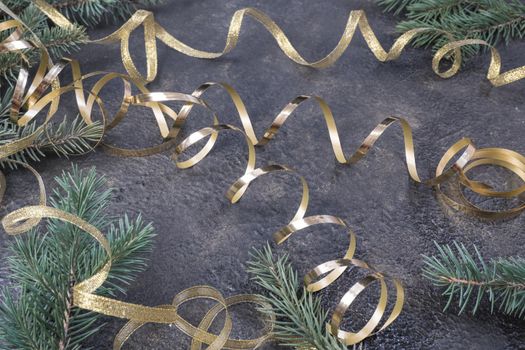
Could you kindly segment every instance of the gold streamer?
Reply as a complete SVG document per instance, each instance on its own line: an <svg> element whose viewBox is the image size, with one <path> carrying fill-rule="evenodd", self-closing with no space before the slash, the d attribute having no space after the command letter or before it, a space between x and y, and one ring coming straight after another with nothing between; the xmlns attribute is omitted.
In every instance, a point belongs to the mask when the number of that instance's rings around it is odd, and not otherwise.
<svg viewBox="0 0 525 350"><path fill-rule="evenodd" d="M96 228L77 216L58 209L40 205L23 207L6 215L2 220L5 231L9 234L14 235L25 232L33 227L43 218L55 218L73 224L93 237L104 249L108 257L107 263L91 277L74 285L73 290L73 298L75 306L110 316L134 320L133 323L122 330L116 340L113 349L120 349L122 344L132 332L146 322L173 324L195 340L210 345L206 348L210 350L229 349L251 349L255 348L265 341L271 329L272 320L268 323L263 336L255 339L245 340L228 339L232 326L232 322L227 309L228 305L243 303L254 303L264 307L269 307L267 303L255 296L237 296L232 300L226 301L220 292L209 286L197 286L184 290L175 297L172 305L167 306L151 307L128 303L113 299L96 295L95 292L106 280L111 267L111 250L108 242L103 234ZM177 312L177 306L192 299L211 299L219 303L221 307L216 313L225 310L225 320L223 328L219 335L210 334L202 324L197 328L180 316Z"/></svg>
<svg viewBox="0 0 525 350"><path fill-rule="evenodd" d="M457 200L446 195L441 189L441 185L455 176L460 185L482 196L505 198L510 199L517 198L525 192L525 184L509 191L496 191L492 187L468 178L466 174L476 167L483 165L492 165L506 168L525 182L525 156L510 150L499 148L476 149L471 139L463 138L452 145L443 155L436 168L435 177L423 181L417 171L413 141L412 130L408 122L404 118L390 117L386 118L377 126L372 131L353 154L346 156L343 150L335 120L329 106L321 97L301 95L296 98L284 107L259 140L255 134L251 121L244 104L238 93L230 86L224 83L206 83L199 87L192 95L200 98L205 91L211 87L216 86L223 88L231 98L236 108L244 130L245 136L253 145L263 146L272 140L286 121L300 104L310 100L315 101L320 107L328 132L334 155L338 162L342 164L353 165L365 156L388 127L396 123L401 124L404 140L406 163L409 175L413 181L434 187L439 197L456 209L485 218L496 219L515 215L525 210L525 203L521 202L515 208L500 210L491 210L482 208L463 197ZM211 150L215 141L210 138L205 146L193 157L183 162L176 162L179 167L186 168L196 164L206 156ZM210 130L206 128L191 135L179 145L175 152L180 153L193 144L211 134ZM182 121L173 126L177 134L194 105L185 105L178 114ZM166 95L158 94L155 102L173 100ZM254 168L255 161L249 161L245 174ZM146 95L136 95L137 100L147 99ZM458 158L451 166L447 166L454 158ZM250 147L249 152L250 160L253 152ZM228 197L233 189L229 188Z"/></svg>
<svg viewBox="0 0 525 350"><path fill-rule="evenodd" d="M409 30L396 39L389 51L384 50L369 24L364 11L360 10L354 10L350 12L344 31L338 43L330 53L318 61L310 62L304 59L290 42L283 30L266 14L256 8L246 8L237 11L233 14L228 31L224 48L221 52L214 52L204 51L193 48L174 37L155 21L153 13L143 10L138 10L129 20L113 33L109 35L91 42L97 44L107 44L120 42L122 62L129 75L135 79L144 82L151 82L156 78L158 64L156 44L157 39L169 47L187 56L206 59L214 59L225 55L235 48L239 39L241 29L245 16L251 17L263 25L268 32L272 35L282 51L288 58L300 65L316 68L325 68L335 63L344 53L350 44L355 33L358 28L371 51L379 61L384 62L397 59L407 45L413 38L422 33L432 31L427 28ZM476 39L469 39L451 42L445 45L436 52L432 61L432 70L442 78L448 78L456 74L461 66L461 47L471 45L481 45L488 46L491 51L491 60L487 74L487 79L495 86L500 86L512 83L525 78L525 65L505 72L501 73L501 58L497 49L485 41ZM143 77L136 67L129 51L129 38L132 32L142 25L144 29L144 37L147 62L146 77ZM33 0L37 7L59 26L64 27L71 26L71 22L44 0ZM453 61L451 67L444 72L440 71L440 64L444 57L448 57L452 52ZM446 32L442 32L452 40L452 35Z"/></svg>
<svg viewBox="0 0 525 350"><path fill-rule="evenodd" d="M92 123L92 112L95 102L99 106L106 129L114 128L122 121L131 105L148 106L154 114L161 136L167 141L157 146L138 150L123 149L109 145L104 145L110 153L123 156L142 156L160 152L171 147L195 104L210 109L213 115L213 126L199 130L183 140L175 150L173 157L180 168L191 167L203 160L212 149L220 132L233 131L244 135L248 148L248 163L244 174L228 189L227 196L233 204L242 197L252 181L263 175L283 171L294 174L292 169L278 164L255 169L255 146L263 146L273 138L288 118L301 103L312 99L319 104L326 124L335 157L342 164L354 164L364 157L377 140L390 125L399 123L403 131L407 169L412 180L434 187L439 195L452 207L481 217L498 218L517 214L525 209L523 202L510 210L492 211L478 207L463 196L456 200L446 195L439 186L448 180L455 180L457 185L484 196L507 198L519 198L525 191L525 185L506 191L497 191L487 185L468 178L466 174L477 166L492 165L506 168L525 181L525 157L513 151L498 148L476 149L470 139L462 139L450 147L437 165L435 177L424 181L418 176L411 128L407 121L401 118L389 117L377 126L363 142L356 152L349 156L344 155L333 115L327 103L318 96L299 96L287 105L277 116L261 139L257 138L246 109L238 93L229 85L222 83L206 83L190 94L172 92L158 93L150 92L144 85L131 60L126 67L131 75L98 72L82 75L77 60L63 60L53 66L43 48L42 59L34 79L28 88L28 72L22 69L16 85L10 116L21 126L27 125L41 110L50 105L48 115L35 133L12 143L0 146L0 158L5 158L29 146L56 113L60 95L74 90L79 112L87 124ZM147 322L172 323L192 338L192 349L200 349L203 344L208 344L207 349L247 349L257 347L269 337L272 320L268 323L263 336L255 339L241 340L229 338L233 326L227 307L240 303L266 304L254 296L236 296L225 299L217 290L207 286L196 286L177 294L171 305L150 307L128 303L96 295L96 291L104 282L111 267L111 251L103 233L76 216L45 206L45 196L40 177L35 173L41 186L41 205L21 208L5 216L2 223L8 234L19 234L33 227L43 218L56 218L76 225L97 240L106 251L109 260L96 274L74 286L73 300L76 306L112 316L131 320L115 338L114 349L119 349L133 332ZM386 280L388 276L353 258L356 244L355 235L341 218L329 215L306 216L309 192L307 182L301 177L303 195L296 214L288 224L274 234L277 243L282 243L294 233L312 225L333 224L348 228L350 237L349 246L343 258L324 263L312 269L305 277L305 286L312 292L322 290L335 281L352 265L369 270L370 274L353 285L343 297L336 308L327 329L347 345L355 344L390 325L400 314L404 301L404 292L399 280L392 279L396 292L396 301L390 314L381 326L379 324L385 313L388 296ZM345 34L334 51L322 60L312 63L303 60L272 20L256 10L247 9L236 12L224 52L216 54L194 50L177 41L180 48L191 51L192 55L205 58L218 57L235 46L244 14L255 17L272 33L285 53L297 63L319 67L333 63L343 53L358 25L378 60L395 59L410 39L408 34L399 38L388 53L384 51L371 31L362 12L352 12ZM380 297L375 312L363 328L355 333L341 330L340 325L346 312L359 293L376 281L380 284ZM151 16L139 11L118 31L101 41L108 42L120 39L124 58L127 52L129 33L141 24L145 26L147 49L155 53L155 37L168 38ZM238 111L242 128L219 124L218 118L201 97L212 86L222 87L230 96ZM177 313L178 306L187 301L202 298L214 300L216 304L196 327L192 325ZM110 120L99 95L104 86L113 79L121 79L124 83L123 99L117 112ZM0 24L0 30L14 30L10 37L0 44L0 51L19 50L35 44L19 40L23 23ZM508 83L522 78L522 74L507 76L491 63L489 73L492 84ZM184 162L177 159L189 147L206 138L208 142L192 157ZM58 86L58 75L68 66L72 68L73 82L63 87ZM225 316L223 328L217 336L209 332L209 327L222 311ZM184 102L184 107L177 113L163 103L169 101ZM148 56L148 78L156 75L156 58L151 60ZM83 87L83 80L101 76L89 91ZM448 51L460 49L462 43L446 47ZM460 56L456 55L453 67L455 73L459 67L458 61ZM132 96L132 85L140 90L142 94ZM174 121L171 129L167 124L166 115ZM498 58L497 51L493 50L493 63ZM437 52L437 68L441 59ZM5 179L1 175L0 186Z"/></svg>
<svg viewBox="0 0 525 350"><path fill-rule="evenodd" d="M31 120L53 99L69 91L74 91L79 111L87 123L92 123L91 112L95 101L104 109L99 93L110 80L117 78L124 80L124 97L116 116L106 122L108 128L116 126L125 116L130 105L142 105L151 108L161 131L169 137L168 146L161 145L144 150L125 150L107 145L111 153L125 155L142 155L160 151L171 145L186 121L194 105L210 108L200 97L212 86L222 87L229 95L237 108L243 129L234 126L219 124L217 116L213 114L214 125L193 133L180 143L173 156L179 168L188 168L203 160L212 149L220 131L233 131L244 135L248 149L248 160L245 172L228 190L227 196L233 204L240 199L252 181L262 175L278 171L294 172L291 168L275 165L255 169L256 159L255 146L263 146L276 136L278 131L299 105L311 99L319 104L324 117L335 157L342 164L354 164L364 157L377 140L388 127L397 122L401 124L405 141L406 161L410 177L415 181L434 187L453 207L485 217L501 217L518 213L524 209L523 205L509 211L493 212L478 208L463 197L464 202L458 202L442 193L439 185L455 176L459 184L482 195L509 198L518 196L525 191L525 185L511 191L497 192L486 185L467 178L466 174L475 167L488 164L506 167L525 180L525 158L516 152L502 149L486 149L476 150L470 139L462 139L448 149L438 164L435 178L422 181L416 168L414 147L411 128L406 120L392 117L387 118L374 129L354 154L345 157L333 115L328 105L322 98L314 96L299 96L287 105L277 116L261 139L257 138L245 106L238 93L229 85L222 83L205 83L190 95L172 92L152 93L134 79L114 73L103 74L90 91L83 89L82 80L102 74L98 71L87 75L81 75L78 62L72 60L58 64L46 74L49 78L37 77L39 83L32 94L24 97L26 101L35 101L18 120L19 124L24 125ZM174 299L173 304L150 308L101 297L95 294L96 289L104 280L110 266L106 266L90 279L75 286L74 301L76 306L113 316L131 320L116 337L114 347L118 350L133 332L147 322L173 323L193 339L193 348L197 350L201 343L208 344L210 349L219 348L245 349L257 346L265 337L240 341L228 338L231 328L227 313L225 326L219 335L211 335L207 330L218 314L234 302L253 302L252 298L234 297L228 300L209 287L197 287L183 292ZM355 234L349 230L350 244L342 259L326 262L312 269L305 277L305 285L309 291L314 292L324 289L342 275L350 265L368 269L372 272L349 289L336 308L327 329L348 345L354 344L390 325L400 313L404 300L404 292L399 280L392 279L396 289L396 301L390 314L382 326L378 326L386 310L387 291L385 280L387 276L373 269L365 263L353 258L356 242ZM365 326L357 333L340 330L341 320L350 305L367 286L376 281L380 284L380 298L375 312ZM334 224L349 228L340 218L329 215L317 215L305 217L309 193L306 181L301 177L303 196L296 214L288 224L273 235L277 243L282 243L294 233L312 225L325 224ZM204 318L199 326L191 328L176 312L179 304L195 298L208 298L217 301L216 307ZM49 87L49 81L55 78L68 64L72 67L73 83L45 95L41 92ZM5 221L6 229L12 233L15 221L29 218L37 220L50 214L40 207L21 212L20 217L6 216ZM207 142L195 155L183 161L177 158L189 148L207 137ZM177 114L162 102L178 101L186 104ZM54 212L53 216L72 222L84 229L84 223ZM164 112L175 121L171 129L162 130L167 127ZM131 83L136 84L142 94L131 96ZM101 236L89 227L85 230L96 238ZM456 156L460 156L452 166L447 166ZM88 91L90 95L86 102L83 91ZM46 122L54 115L48 115Z"/></svg>
<svg viewBox="0 0 525 350"><path fill-rule="evenodd" d="M75 306L111 316L134 320L121 330L115 340L114 349L120 349L122 345L133 332L147 322L166 323L173 324L192 338L192 349L200 349L202 344L208 344L207 349L213 350L224 349L253 349L264 343L271 333L274 318L267 321L261 337L242 340L229 338L233 326L228 310L229 306L242 303L249 303L264 307L270 306L256 295L239 295L225 299L218 290L208 286L196 286L183 291L176 295L171 306L150 307L128 303L95 295L96 290L106 281L111 265L111 252L108 242L100 231L77 216L46 206L44 185L40 176L32 167L5 158L29 147L45 128L57 111L52 105L63 93L75 91L76 101L81 115L87 124L92 123L92 108L95 102L99 105L106 129L114 128L124 116L131 100L131 81L143 92L150 92L140 83L127 76L114 73L104 74L89 91L83 89L82 80L103 74L101 71L82 76L78 62L73 60L64 60L50 68L46 75L46 68L49 61L47 53L43 50L41 63L34 80L25 95L28 73L22 69L15 89L11 111L12 118L21 126L27 125L42 109L51 104L50 112L40 127L28 136L0 147L0 156L3 160L25 166L36 175L39 184L41 200L38 206L28 206L11 212L2 219L2 224L7 234L14 235L26 232L37 225L44 218L56 218L75 225L90 235L100 243L108 256L108 261L99 271L89 278L76 284L73 288L73 298ZM107 83L117 77L124 81L124 97L120 107L113 119L109 123L104 105L98 94ZM193 299L212 299L220 305L211 309L198 327L194 326L177 313L178 306ZM48 94L43 95L67 65L72 69L73 83L64 87L53 88ZM142 150L123 150L107 145L110 151L136 156L159 152L164 149L164 145ZM208 331L214 320L223 311L225 315L224 324L220 333L216 336ZM164 113L173 116L177 116L169 107L148 102L147 106L164 118ZM175 94L179 99L200 102L190 95ZM5 191L5 176L0 172L1 196ZM166 136L170 135L163 118L158 127L166 126ZM22 105L27 110L18 118ZM85 100L84 91L88 92L89 98ZM13 27L5 26L6 30Z"/></svg>

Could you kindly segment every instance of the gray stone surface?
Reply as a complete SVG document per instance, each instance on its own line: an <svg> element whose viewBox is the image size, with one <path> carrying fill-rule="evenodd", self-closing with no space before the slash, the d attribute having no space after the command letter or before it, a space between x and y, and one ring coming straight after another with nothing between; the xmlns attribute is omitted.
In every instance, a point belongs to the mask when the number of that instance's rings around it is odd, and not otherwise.
<svg viewBox="0 0 525 350"><path fill-rule="evenodd" d="M457 317L454 307L446 313L440 293L421 277L421 255L434 253L433 240L443 244L456 239L469 245L477 243L485 257L523 255L523 217L490 224L446 210L437 201L431 189L416 185L407 177L400 128L389 130L369 155L353 168L339 165L333 157L319 108L310 102L299 109L271 144L258 151L258 166L272 162L289 164L305 176L311 187L309 214L332 214L344 218L358 235L357 256L402 279L407 291L407 302L403 314L388 330L366 341L368 349L525 349L524 322L502 316L491 316L486 304L475 317L467 313ZM212 61L189 58L159 45L160 69L158 79L150 85L151 90L189 92L205 81L226 81L235 87L244 99L259 135L283 106L300 93L322 95L333 109L346 151L353 150L379 121L390 115L405 116L414 128L418 164L422 176L431 176L442 153L462 136L472 137L480 147L506 147L523 153L525 81L494 89L485 78L489 57L482 56L468 63L455 78L443 80L431 72L431 52L409 48L396 62L380 63L373 56L358 33L342 59L329 69L319 70L299 67L284 56L268 33L252 19L246 20L238 47L224 58ZM158 234L148 270L132 285L125 300L152 305L168 303L177 292L196 284L210 284L228 295L256 291L244 270L250 247L261 247L293 214L300 197L298 179L282 175L264 178L255 183L241 203L231 206L224 197L225 190L243 171L246 153L242 138L227 133L220 135L217 147L204 162L189 170L177 170L167 154L143 158L114 158L101 151L71 160L50 158L36 166L50 188L54 178L73 161L83 167L96 166L116 190L112 213L141 214L156 227ZM157 21L183 41L198 48L221 50L232 13L246 6L259 7L278 22L305 58L316 59L328 53L338 41L350 10L363 8L381 42L388 47L397 36L394 31L396 18L382 13L372 1L231 1L196 1L174 0L155 10ZM302 272L323 261L340 257L348 240L345 231L320 227L296 235L276 251L290 253L293 262ZM138 147L158 142L158 132L152 115L144 108L132 108L125 123L110 133L109 140L123 146ZM190 341L174 327L150 325L137 332L129 342L128 349L184 349ZM77 55L85 72L96 70L122 71L118 45L101 47L92 45ZM9 175L4 212L36 201L36 187L30 175L21 171ZM232 104L219 89L205 96L224 122L239 124ZM516 42L501 51L505 69L524 64L525 42ZM108 325L92 342L97 349L109 349L122 320L107 319ZM333 307L355 277L351 273L323 294L326 307ZM235 336L255 335L257 323L241 312L236 314ZM210 123L210 115L197 108L186 129L186 134ZM369 317L373 310L358 308L345 324L350 327L362 325L362 312ZM104 91L104 100L111 104L120 98L121 86L116 83ZM141 39L135 33L131 49L138 62L144 62ZM192 303L182 311L190 320L197 321L202 309ZM114 26L91 32L93 38L110 32ZM377 300L372 295L361 300L372 305ZM69 115L76 113L72 107L64 110ZM264 349L277 349L277 345L269 344Z"/></svg>

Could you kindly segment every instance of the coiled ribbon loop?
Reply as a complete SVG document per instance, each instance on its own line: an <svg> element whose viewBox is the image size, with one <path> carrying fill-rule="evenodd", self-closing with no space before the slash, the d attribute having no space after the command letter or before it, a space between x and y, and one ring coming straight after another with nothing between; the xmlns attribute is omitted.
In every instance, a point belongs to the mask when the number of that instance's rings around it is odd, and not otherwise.
<svg viewBox="0 0 525 350"><path fill-rule="evenodd" d="M296 174L291 167L275 164L257 168L255 146L263 146L272 140L286 121L301 104L311 100L319 105L325 122L335 158L342 164L354 165L368 153L378 139L391 125L399 123L403 131L405 160L410 178L414 181L433 187L441 199L454 208L480 217L499 218L520 214L525 208L523 200L525 184L509 190L499 190L466 176L475 168L484 165L504 167L525 182L525 157L517 152L500 148L477 149L469 138L463 138L450 147L439 161L433 178L422 180L417 172L412 130L404 118L388 117L375 127L353 154L345 155L331 109L321 97L301 95L295 98L281 110L261 138L257 138L244 103L234 88L224 83L204 83L191 94L175 92L150 92L144 84L153 79L157 71L156 38L184 54L202 58L216 58L232 50L237 42L244 16L251 16L264 25L288 57L299 64L319 68L325 67L335 62L345 51L358 27L376 58L381 61L395 60L412 38L423 30L410 31L400 36L388 52L383 49L371 29L362 11L352 11L341 39L332 52L320 60L309 63L295 50L283 32L269 17L255 9L242 9L234 14L224 50L217 53L196 50L174 38L155 22L151 13L140 10L115 33L93 42L103 43L120 42L124 65L130 75L96 72L82 75L78 61L65 59L53 64L43 46L36 40L22 40L22 33L29 29L0 2L0 7L15 19L0 24L0 30L13 31L0 45L0 52L19 50L34 47L42 50L40 64L30 84L28 70L21 69L15 88L11 109L11 119L20 126L26 126L48 105L48 112L44 121L32 134L13 142L0 146L0 157L4 162L10 156L31 146L57 112L60 96L73 91L79 112L87 125L92 123L93 107L96 103L101 112L105 131L117 127L127 115L129 108L137 104L152 109L163 143L143 149L125 149L99 141L109 153L121 156L145 156L172 149L190 113L195 106L209 110L212 115L212 125L191 134L174 149L173 157L178 167L188 168L202 161L214 146L219 134L228 131L243 134L248 148L248 158L245 171L226 193L232 204L240 200L252 181L264 175L279 172ZM45 190L37 172L29 168L37 177L40 187L40 205L23 207L3 217L2 224L8 234L20 234L34 227L42 218L55 218L75 225L97 240L107 254L107 263L92 276L74 286L73 300L75 306L108 315L130 320L115 339L114 349L119 349L134 331L149 322L173 324L192 338L192 349L200 349L205 343L208 349L247 349L257 347L269 337L273 319L268 322L262 337L245 340L231 339L232 322L227 307L240 303L250 303L265 307L265 302L254 296L223 297L216 289L206 286L192 287L176 295L171 305L148 307L99 296L95 292L106 280L111 264L111 251L104 235L96 228L76 216L45 205ZM396 292L396 301L386 321L380 326L387 304L387 276L354 257L356 246L356 236L342 219L331 215L306 215L309 197L308 183L299 175L302 185L302 197L295 215L290 222L273 235L277 243L283 243L294 233L313 225L328 224L344 227L349 233L349 245L343 257L315 266L305 277L305 285L310 292L320 291L333 283L351 266L367 270L369 274L352 286L340 301L327 328L345 344L354 344L390 325L398 317L404 302L404 291L399 281L392 277ZM374 314L365 326L356 333L341 330L340 325L346 312L359 293L374 282L380 283L380 298ZM243 128L222 123L202 97L211 87L221 87L227 92L236 108ZM468 200L460 190L459 200L448 196L440 187L447 180L464 190L468 189L482 196L512 199L519 202L514 208L501 210L484 209ZM446 45L435 54L433 64L434 72L446 78L456 73L461 63L460 46L483 43L479 41L461 41ZM142 77L132 60L129 51L129 34L140 25L144 26L147 57L147 77ZM177 314L179 305L192 299L210 299L217 302L196 327ZM488 78L496 87L525 78L525 66L500 74L500 55L493 49ZM115 78L123 82L123 97L117 112L110 119L100 95L104 87ZM71 25L67 19L42 0L34 1L58 26ZM206 143L194 156L184 161L177 159L187 148L205 139ZM211 334L208 329L220 313L224 313L224 324L219 334ZM67 67L71 67L73 82L62 87L57 77ZM439 71L439 63L450 52L455 53L452 67L444 72ZM177 114L165 102L180 102L185 104ZM99 77L91 89L85 89L83 81ZM5 177L0 173L0 195L5 191ZM133 87L141 92L133 95Z"/></svg>

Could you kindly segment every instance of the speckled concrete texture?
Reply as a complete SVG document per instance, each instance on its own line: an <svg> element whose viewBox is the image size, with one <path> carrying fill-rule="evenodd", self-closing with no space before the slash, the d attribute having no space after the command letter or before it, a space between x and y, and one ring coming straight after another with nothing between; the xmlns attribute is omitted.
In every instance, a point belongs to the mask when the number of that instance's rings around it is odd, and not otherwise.
<svg viewBox="0 0 525 350"><path fill-rule="evenodd" d="M333 214L345 219L358 236L358 257L399 278L406 285L407 301L402 315L388 330L366 341L366 349L525 349L524 323L513 318L491 315L486 303L475 316L466 313L458 317L456 308L442 312L445 303L437 290L421 277L421 255L435 252L433 242L446 243L454 240L477 245L486 257L523 255L524 216L501 222L489 223L446 210L438 203L432 190L409 181L405 165L401 130L397 126L387 131L367 157L353 167L342 166L334 159L320 109L312 102L300 107L271 144L257 151L259 166L272 162L288 164L305 176L312 190L308 214ZM457 76L444 81L431 71L431 52L409 48L396 62L378 63L358 33L346 54L332 67L321 71L298 66L285 57L262 26L248 18L243 26L239 46L224 58L210 61L186 57L159 44L159 76L149 87L154 91L191 91L205 81L223 81L235 86L244 100L259 136L281 109L298 94L315 94L324 97L332 107L346 151L354 150L377 123L390 114L407 118L413 127L420 175L430 177L446 148L462 137L472 137L480 147L506 147L525 154L524 137L525 81L494 89L485 78L489 59L484 55L467 63ZM241 202L230 206L224 195L227 188L243 171L247 151L241 136L225 132L208 158L190 170L177 170L168 153L142 158L117 158L100 151L70 160L50 158L36 166L50 188L54 178L73 161L83 167L95 166L117 191L111 213L141 214L154 225L158 234L149 267L130 288L126 301L154 305L169 303L176 293L195 284L210 284L228 295L257 291L245 271L250 249L270 241L272 233L290 220L300 199L300 184L296 177L281 175L266 177L255 182ZM312 2L302 0L198 1L173 0L154 11L157 21L184 42L204 50L221 50L233 11L250 6L262 9L280 25L303 56L314 60L327 54L339 39L351 9L364 9L379 40L387 47L396 39L394 16L384 13L371 1L331 0ZM290 253L293 263L303 272L324 261L340 257L348 243L345 231L317 226L300 233L275 251ZM124 147L140 147L160 141L154 118L145 108L133 108L123 124L109 133L108 140ZM186 349L190 340L173 326L147 325L133 336L126 349ZM123 72L118 46L90 46L78 54L84 72L99 70ZM9 174L4 212L37 201L36 186L28 173L21 171ZM204 96L224 122L240 125L232 104L219 88ZM235 336L256 335L259 324L241 307L235 313ZM525 64L525 42L516 42L501 51L505 69ZM108 349L123 320L107 319L108 324L91 343L96 349ZM355 277L351 273L322 294L326 308L333 308ZM359 300L370 306L350 312L346 327L363 325L377 299L372 294ZM184 134L210 124L210 115L196 107ZM117 82L104 91L103 100L116 105L121 97L121 87ZM138 33L132 36L132 52L137 62L144 63L143 43ZM190 320L197 323L204 309L193 303L181 311ZM92 37L101 37L115 26L91 32ZM76 113L73 107L63 109L69 116ZM279 349L275 344L267 344L264 349ZM72 107L72 97L63 100Z"/></svg>

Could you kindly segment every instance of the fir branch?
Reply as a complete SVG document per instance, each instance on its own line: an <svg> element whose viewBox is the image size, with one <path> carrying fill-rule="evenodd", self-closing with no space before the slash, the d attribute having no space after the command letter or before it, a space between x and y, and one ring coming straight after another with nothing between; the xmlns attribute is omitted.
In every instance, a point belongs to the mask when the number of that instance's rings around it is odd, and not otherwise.
<svg viewBox="0 0 525 350"><path fill-rule="evenodd" d="M84 153L92 149L94 143L98 141L102 137L104 129L100 122L95 122L91 124L86 124L80 116L70 121L66 118L56 126L48 127L48 133L43 132L31 147L44 155L47 151L54 151L57 155L67 157L76 154Z"/></svg>
<svg viewBox="0 0 525 350"><path fill-rule="evenodd" d="M128 19L131 14L141 7L150 7L161 3L165 0L45 0L72 21L88 27L93 27L103 22L114 22ZM31 4L31 0L10 0L5 3L16 13Z"/></svg>
<svg viewBox="0 0 525 350"><path fill-rule="evenodd" d="M161 3L165 0L53 0L49 1L52 5L70 19L89 27L93 27L103 22L114 22L126 20L140 7L150 7Z"/></svg>
<svg viewBox="0 0 525 350"><path fill-rule="evenodd" d="M84 27L77 24L64 28L51 25L46 16L35 6L29 1L23 6L18 5L9 7L12 9L19 9L14 11L20 18L32 31L24 31L23 39L33 40L33 32L38 38L48 49L53 59L57 59L78 49L80 45L86 42L88 38ZM19 68L24 65L31 66L38 62L40 55L39 49L34 48L17 51L0 53L0 76L10 84L12 85L16 78ZM0 22L11 18L3 13L0 16ZM9 33L5 30L0 38L3 40Z"/></svg>
<svg viewBox="0 0 525 350"><path fill-rule="evenodd" d="M445 311L456 298L460 314L470 306L473 314L478 310L482 301L487 298L490 303L492 313L495 307L500 311L506 314L522 318L525 316L525 259L518 257L492 259L487 263L482 257L478 249L474 245L475 257L470 253L464 245L454 242L455 251L448 245L441 246L436 243L438 254L434 256L423 256L424 261L423 276L428 279L435 285L445 289L443 295L448 298L445 308Z"/></svg>
<svg viewBox="0 0 525 350"><path fill-rule="evenodd" d="M47 128L47 132L41 131L36 139L31 146L9 157L9 159L24 163L31 161L40 161L48 153L52 152L59 156L67 157L73 155L87 152L92 149L93 145L103 136L104 129L101 123L97 122L87 125L79 115L75 119L70 120L65 117L59 124L52 124ZM9 115L12 93L12 88L9 88L4 95L0 99L0 145L6 144L27 136L36 131L36 123L31 123L21 128L10 120ZM0 166L5 167L16 168L16 164L0 161Z"/></svg>
<svg viewBox="0 0 525 350"><path fill-rule="evenodd" d="M405 32L412 29L421 28L427 28L431 30L418 36L412 41L415 47L432 47L436 51L451 40L448 36L444 35L443 31L450 33L453 40L474 39L481 39L493 46L503 43L507 44L512 40L522 39L525 35L525 3L517 0L394 0L379 0L378 4L388 11L396 12L405 11L406 19L400 22L396 27L399 32ZM468 58L488 48L475 45L461 47L463 55Z"/></svg>
<svg viewBox="0 0 525 350"><path fill-rule="evenodd" d="M3 349L80 349L83 341L98 332L103 325L99 321L100 315L74 307L72 303L72 288L75 283L83 280L90 276L107 261L103 251L87 234L75 226L58 220L48 220L45 233L34 230L10 242L8 246L9 254L7 264L12 284L1 292L0 311L0 343ZM75 167L71 171L56 179L58 185L50 201L52 206L77 215L100 229L108 231L107 237L113 253L112 266L107 283L97 290L98 294L107 296L125 292L126 286L146 267L145 253L150 251L154 234L151 225L145 225L140 217L132 221L126 216L116 221L107 216L106 211L111 199L111 191L105 189L105 179L97 175L94 170L82 171Z"/></svg>
<svg viewBox="0 0 525 350"><path fill-rule="evenodd" d="M87 35L84 27L77 25L65 27L56 27L46 28L39 32L39 38L42 43L49 51L52 57L58 58L71 53L80 49L80 45L85 43L87 40Z"/></svg>
<svg viewBox="0 0 525 350"><path fill-rule="evenodd" d="M251 255L252 259L248 264L248 271L253 275L252 280L266 291L267 295L262 297L272 306L259 309L263 314L276 317L273 336L280 344L298 349L341 350L348 348L326 331L325 324L328 314L322 308L320 298L300 287L298 275L291 265L287 255L274 258L271 248L268 244L263 250L254 250Z"/></svg>
<svg viewBox="0 0 525 350"><path fill-rule="evenodd" d="M4 119L9 118L9 113L10 111L13 92L13 88L9 86L0 98L0 120ZM2 131L0 128L0 135Z"/></svg>
<svg viewBox="0 0 525 350"><path fill-rule="evenodd" d="M4 0L5 5L9 7L31 30L24 33L24 39L33 39L33 32L49 51L53 59L57 59L76 51L87 41L86 27L94 27L103 22L114 22L126 20L140 7L150 7L162 3L164 0L46 0L50 4L72 21L73 26L63 27L56 26L29 0ZM21 66L26 65L31 66L37 63L39 59L39 49L25 49L20 51L0 53L0 77L10 85L14 82ZM0 33L0 42L10 34L6 31ZM11 19L5 14L0 12L0 21Z"/></svg>
<svg viewBox="0 0 525 350"><path fill-rule="evenodd" d="M89 125L85 124L81 117L78 116L70 122L66 117L57 126L53 125L47 129L47 133L43 131L40 131L35 141L27 148L7 158L20 162L27 163L30 161L40 161L48 153L53 152L57 155L66 157L77 154L81 154L90 151L95 143L102 137L103 129L102 125L98 122ZM0 145L11 142L35 132L36 128L36 124L32 123L24 127L19 127L7 120L0 121ZM0 161L0 166L4 167L17 168L16 164Z"/></svg>
<svg viewBox="0 0 525 350"><path fill-rule="evenodd" d="M476 11L482 8L482 2L473 0L442 0L438 1L432 0L420 0L407 6L407 10L409 11L409 18L413 20L421 20L423 21L440 19L447 16L465 12L466 11Z"/></svg>
<svg viewBox="0 0 525 350"><path fill-rule="evenodd" d="M420 0L376 0L378 4L379 5L384 8L385 12L393 12L396 16L406 10L407 7L416 2Z"/></svg>

